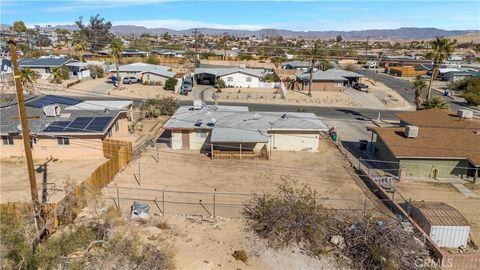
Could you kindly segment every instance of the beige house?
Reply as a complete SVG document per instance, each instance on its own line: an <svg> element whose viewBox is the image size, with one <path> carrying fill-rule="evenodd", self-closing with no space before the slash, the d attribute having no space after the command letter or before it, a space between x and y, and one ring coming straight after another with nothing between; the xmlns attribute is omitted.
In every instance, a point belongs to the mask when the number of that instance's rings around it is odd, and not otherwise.
<svg viewBox="0 0 480 270"><path fill-rule="evenodd" d="M339 69L332 69L324 71L317 71L312 74L312 82L311 91L341 91L357 82L360 82L360 79L363 75L357 73ZM299 90L305 91L309 89L310 79L310 73L306 72L308 73L297 74L297 79L296 80Z"/></svg>
<svg viewBox="0 0 480 270"><path fill-rule="evenodd" d="M34 159L54 158L63 159L85 158L90 159L103 158L103 140L107 138L118 139L125 139L130 136L128 130L132 101L100 101L78 100L69 98L53 96L43 96L26 101L27 114L32 117L29 121L29 127L31 136L30 140ZM25 154L18 117L17 104L13 105L1 109L1 122L2 128L0 133L2 140L0 147L0 158L21 157Z"/></svg>
<svg viewBox="0 0 480 270"><path fill-rule="evenodd" d="M157 71L150 71L142 72L141 75L141 79L144 83L148 82L153 83L160 83L161 85L165 85L165 83L168 79L176 77L176 73L165 70L161 70Z"/></svg>

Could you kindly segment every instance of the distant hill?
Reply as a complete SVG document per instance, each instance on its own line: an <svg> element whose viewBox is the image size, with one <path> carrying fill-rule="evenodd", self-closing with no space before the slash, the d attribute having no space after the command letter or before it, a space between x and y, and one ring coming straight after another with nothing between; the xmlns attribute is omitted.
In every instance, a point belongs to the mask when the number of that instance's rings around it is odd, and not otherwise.
<svg viewBox="0 0 480 270"><path fill-rule="evenodd" d="M374 40L414 40L431 39L439 36L448 37L465 35L474 33L479 34L480 30L446 30L435 28L402 27L397 29L380 29L349 31L299 31L276 29L262 29L253 31L247 30L220 29L208 28L197 28L199 33L211 35L222 35L225 33L236 36L243 37L249 37L253 36L262 37L278 36L289 37L301 37L306 39L333 38L340 35L347 40L363 40L368 37ZM136 35L145 34L162 34L167 32L171 34L180 35L193 35L194 29L175 30L164 28L147 28L142 26L126 25L115 25L111 27L113 33L125 35L130 34ZM62 28L70 31L78 29L75 25L58 25L54 28ZM7 25L1 25L4 27Z"/></svg>

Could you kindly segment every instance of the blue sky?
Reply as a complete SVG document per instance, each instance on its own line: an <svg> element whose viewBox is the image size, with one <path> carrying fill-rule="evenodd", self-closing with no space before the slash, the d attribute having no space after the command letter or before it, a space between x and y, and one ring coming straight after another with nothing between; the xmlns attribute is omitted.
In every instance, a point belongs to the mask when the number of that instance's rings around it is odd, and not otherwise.
<svg viewBox="0 0 480 270"><path fill-rule="evenodd" d="M345 30L390 29L402 27L433 27L451 30L480 29L480 1L435 1L431 0L415 1L310 1L306 0L262 1L186 1L164 0L79 0L45 1L1 0L0 21L4 24L10 24L16 20L22 20L30 26L37 24L44 25L72 24L80 15L87 19L91 15L99 14L116 25L125 24L153 27L163 27L177 30L198 27L206 27L254 30L264 28L274 28L296 30Z"/></svg>

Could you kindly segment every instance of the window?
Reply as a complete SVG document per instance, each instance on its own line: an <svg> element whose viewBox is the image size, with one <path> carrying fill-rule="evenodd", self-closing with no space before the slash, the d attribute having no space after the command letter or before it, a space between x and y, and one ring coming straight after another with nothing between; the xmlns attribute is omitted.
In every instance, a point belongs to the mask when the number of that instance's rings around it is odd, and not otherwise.
<svg viewBox="0 0 480 270"><path fill-rule="evenodd" d="M227 77L227 82L233 82L233 77Z"/></svg>
<svg viewBox="0 0 480 270"><path fill-rule="evenodd" d="M203 131L196 131L196 138L206 138L208 135L208 133Z"/></svg>
<svg viewBox="0 0 480 270"><path fill-rule="evenodd" d="M3 145L14 145L13 137L11 136L2 136Z"/></svg>
<svg viewBox="0 0 480 270"><path fill-rule="evenodd" d="M69 138L61 137L57 137L57 141L59 145L70 145Z"/></svg>
<svg viewBox="0 0 480 270"><path fill-rule="evenodd" d="M343 86L343 82L341 81L335 81L334 84L335 87L342 87Z"/></svg>
<svg viewBox="0 0 480 270"><path fill-rule="evenodd" d="M252 77L246 77L246 82L251 82L252 81Z"/></svg>

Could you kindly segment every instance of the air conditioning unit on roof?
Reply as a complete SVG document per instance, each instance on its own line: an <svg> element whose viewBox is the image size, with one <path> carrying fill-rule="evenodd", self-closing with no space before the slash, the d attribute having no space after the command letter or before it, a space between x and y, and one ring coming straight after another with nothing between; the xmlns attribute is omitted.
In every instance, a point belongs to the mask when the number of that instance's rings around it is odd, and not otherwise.
<svg viewBox="0 0 480 270"><path fill-rule="evenodd" d="M464 109L459 109L457 112L457 116L461 118L470 119L474 118L473 117L473 111Z"/></svg>
<svg viewBox="0 0 480 270"><path fill-rule="evenodd" d="M408 124L405 128L405 132L404 132L406 137L409 138L416 138L418 137L419 129L417 126L409 125Z"/></svg>
<svg viewBox="0 0 480 270"><path fill-rule="evenodd" d="M203 108L203 105L202 100L194 100L194 110L199 110Z"/></svg>
<svg viewBox="0 0 480 270"><path fill-rule="evenodd" d="M46 105L42 107L42 108L44 112L47 117L55 117L60 115L61 111L60 106L57 104L52 104L50 105Z"/></svg>

